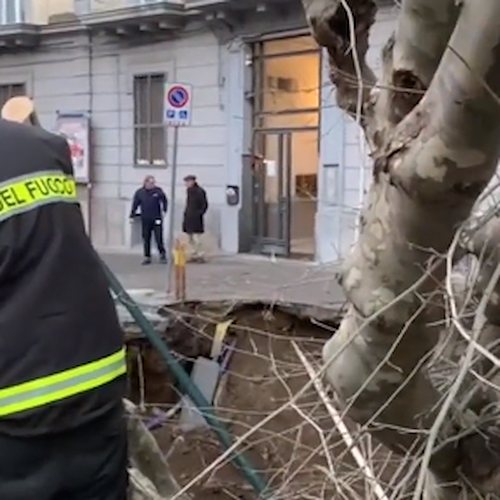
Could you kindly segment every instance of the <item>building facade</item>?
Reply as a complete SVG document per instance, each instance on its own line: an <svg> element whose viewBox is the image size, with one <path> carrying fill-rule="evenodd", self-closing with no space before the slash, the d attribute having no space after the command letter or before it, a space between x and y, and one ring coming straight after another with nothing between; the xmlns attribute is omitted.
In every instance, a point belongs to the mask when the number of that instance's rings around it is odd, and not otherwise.
<svg viewBox="0 0 500 500"><path fill-rule="evenodd" d="M25 93L34 98L42 126L66 135L71 143L73 132L83 139L85 160L79 190L82 209L92 241L98 248L119 249L141 248L138 227L129 223L130 200L146 175L153 174L161 186L168 191L172 172L173 131L163 127L164 83L185 82L193 86L192 125L179 130L176 193L176 228L180 228L185 192L181 178L194 173L207 191L210 207L207 217L207 244L226 253L251 252L284 255L308 255L320 262L335 261L347 252L354 235L357 212L369 175L370 165L360 143L356 124L335 106L334 89L329 81L327 62L309 36L299 0L48 0L0 0L0 105L11 96ZM380 49L394 27L396 12L389 7L381 9L372 35L373 47L369 57L374 67L378 69Z"/></svg>

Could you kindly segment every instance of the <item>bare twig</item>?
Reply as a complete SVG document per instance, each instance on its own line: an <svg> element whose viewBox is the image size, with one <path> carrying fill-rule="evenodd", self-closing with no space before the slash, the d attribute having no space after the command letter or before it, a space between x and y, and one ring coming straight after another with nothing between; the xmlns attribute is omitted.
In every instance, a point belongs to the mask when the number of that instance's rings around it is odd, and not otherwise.
<svg viewBox="0 0 500 500"><path fill-rule="evenodd" d="M373 490L375 495L378 500L389 500L381 486L376 479L372 469L368 465L366 460L357 446L347 427L343 421L340 415L335 409L329 400L325 390L323 388L319 378L303 353L294 341L292 344L307 373L314 385L317 391L319 396L323 402L340 434L361 470L371 482L373 486Z"/></svg>

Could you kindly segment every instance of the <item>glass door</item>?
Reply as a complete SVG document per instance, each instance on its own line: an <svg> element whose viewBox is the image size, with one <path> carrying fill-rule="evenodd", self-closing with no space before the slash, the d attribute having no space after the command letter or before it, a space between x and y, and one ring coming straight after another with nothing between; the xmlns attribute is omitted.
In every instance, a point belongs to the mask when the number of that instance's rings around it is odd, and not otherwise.
<svg viewBox="0 0 500 500"><path fill-rule="evenodd" d="M255 133L253 176L253 208L254 212L253 243L254 251L258 252L283 256L288 256L290 252L291 191L292 134L288 132L272 131L260 131Z"/></svg>

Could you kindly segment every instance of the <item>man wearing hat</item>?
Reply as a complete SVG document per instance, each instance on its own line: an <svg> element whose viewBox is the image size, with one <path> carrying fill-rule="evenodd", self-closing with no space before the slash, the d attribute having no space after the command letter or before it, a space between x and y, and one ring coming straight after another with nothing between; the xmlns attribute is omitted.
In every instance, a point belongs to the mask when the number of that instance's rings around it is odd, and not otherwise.
<svg viewBox="0 0 500 500"><path fill-rule="evenodd" d="M184 179L185 184L187 189L186 204L184 212L183 225L183 232L187 234L189 239L189 243L192 249L192 260L199 262L204 262L204 254L202 248L201 236L204 232L204 218L205 214L208 209L208 203L205 190L198 184L196 176L192 175L187 175Z"/></svg>

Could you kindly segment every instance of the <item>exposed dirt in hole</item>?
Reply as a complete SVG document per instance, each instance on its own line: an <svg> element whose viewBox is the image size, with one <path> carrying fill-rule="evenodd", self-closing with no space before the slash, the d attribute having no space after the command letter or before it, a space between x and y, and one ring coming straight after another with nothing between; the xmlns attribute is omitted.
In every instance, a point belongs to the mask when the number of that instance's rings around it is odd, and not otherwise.
<svg viewBox="0 0 500 500"><path fill-rule="evenodd" d="M313 365L319 365L323 344L336 328L335 322L315 324L308 319L298 317L295 310L277 307L271 308L258 304L242 306L229 310L227 304L190 304L173 308L168 313L175 316L175 322L165 333L166 340L186 367L198 356L209 356L216 324L228 318L234 319L228 333L236 338L235 353L231 360L228 371L221 381L222 389L217 403L218 413L224 420L235 439L259 424L276 410L284 406L309 380L292 344L294 340ZM240 447L268 480L279 498L335 498L335 489L324 473L329 467L320 436L321 431L331 457L340 458L334 467L349 471L353 466L325 408L312 386L293 404L284 409L247 439ZM221 454L222 449L215 435L210 430L182 433L178 427L178 415L154 434L167 455L170 466L181 485L185 485ZM139 393L137 353L142 352L142 371L144 375L144 395L147 403L167 409L178 401L178 392L171 374L160 356L141 339L131 339L129 343L130 359L130 385L132 398L137 402ZM196 484L190 492L194 500L255 499L255 495L242 474L231 464L226 464ZM306 311L306 315L315 311Z"/></svg>

